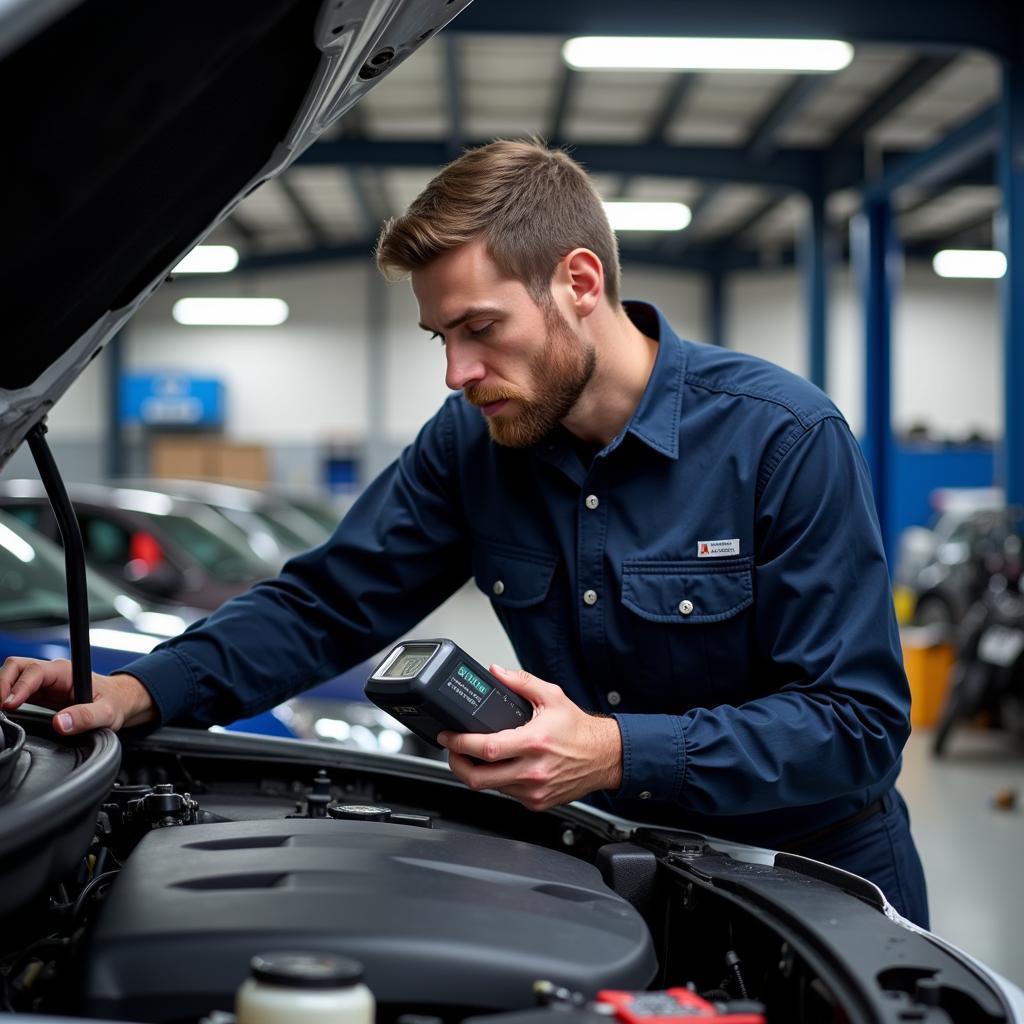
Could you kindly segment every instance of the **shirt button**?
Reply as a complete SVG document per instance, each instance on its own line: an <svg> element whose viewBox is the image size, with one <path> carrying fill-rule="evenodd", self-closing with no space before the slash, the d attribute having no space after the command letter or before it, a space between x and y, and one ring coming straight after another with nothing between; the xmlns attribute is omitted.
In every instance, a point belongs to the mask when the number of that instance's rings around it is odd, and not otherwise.
<svg viewBox="0 0 1024 1024"><path fill-rule="evenodd" d="M492 589L493 593L497 596L504 594L505 586L502 580L498 580L493 583Z"/></svg>
<svg viewBox="0 0 1024 1024"><path fill-rule="evenodd" d="M583 595L583 600L586 605L591 606L597 602L598 596L594 590L586 590Z"/></svg>
<svg viewBox="0 0 1024 1024"><path fill-rule="evenodd" d="M621 695L616 691L610 691L607 695L607 700L610 705L617 706L621 701Z"/></svg>
<svg viewBox="0 0 1024 1024"><path fill-rule="evenodd" d="M646 800L651 799L652 795L651 791L644 790L638 794L639 799Z"/></svg>
<svg viewBox="0 0 1024 1024"><path fill-rule="evenodd" d="M588 509L593 510L597 508L600 504L599 499L596 495L590 494L585 499L585 505Z"/></svg>
<svg viewBox="0 0 1024 1024"><path fill-rule="evenodd" d="M679 611L682 615L687 616L693 612L694 606L690 600L684 599L679 603Z"/></svg>

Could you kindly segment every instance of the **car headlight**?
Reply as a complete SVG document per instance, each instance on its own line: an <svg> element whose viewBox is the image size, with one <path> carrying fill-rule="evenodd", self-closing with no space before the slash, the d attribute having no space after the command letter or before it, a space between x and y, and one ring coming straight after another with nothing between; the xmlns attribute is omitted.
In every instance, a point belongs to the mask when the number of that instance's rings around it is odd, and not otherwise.
<svg viewBox="0 0 1024 1024"><path fill-rule="evenodd" d="M422 756L430 753L423 742L396 719L374 705L367 702L298 697L290 700L275 711L278 715L299 738L336 743L349 748L381 752L410 754Z"/></svg>

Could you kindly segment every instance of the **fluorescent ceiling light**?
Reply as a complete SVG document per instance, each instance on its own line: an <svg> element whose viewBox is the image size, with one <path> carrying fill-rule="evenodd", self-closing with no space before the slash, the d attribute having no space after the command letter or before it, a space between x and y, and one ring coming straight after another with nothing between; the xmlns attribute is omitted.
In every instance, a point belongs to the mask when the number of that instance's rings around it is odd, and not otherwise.
<svg viewBox="0 0 1024 1024"><path fill-rule="evenodd" d="M987 250L942 250L933 257L933 268L938 275L945 278L983 278L994 279L1001 278L1006 274L1007 264L1005 255L999 251Z"/></svg>
<svg viewBox="0 0 1024 1024"><path fill-rule="evenodd" d="M610 69L833 72L846 67L853 58L853 47L846 42L831 40L670 37L608 37L592 36L569 39L562 48L563 60L575 69Z"/></svg>
<svg viewBox="0 0 1024 1024"><path fill-rule="evenodd" d="M676 231L685 228L691 221L691 211L685 204L674 202L633 202L604 202L603 205L611 227L616 231Z"/></svg>
<svg viewBox="0 0 1024 1024"><path fill-rule="evenodd" d="M285 322L289 314L289 308L286 302L277 298L205 298L191 297L178 300L173 306L172 315L176 322L185 325L251 326L275 326Z"/></svg>
<svg viewBox="0 0 1024 1024"><path fill-rule="evenodd" d="M226 273L234 270L239 261L238 252L234 247L226 245L198 245L174 267L172 273L176 274L193 273Z"/></svg>

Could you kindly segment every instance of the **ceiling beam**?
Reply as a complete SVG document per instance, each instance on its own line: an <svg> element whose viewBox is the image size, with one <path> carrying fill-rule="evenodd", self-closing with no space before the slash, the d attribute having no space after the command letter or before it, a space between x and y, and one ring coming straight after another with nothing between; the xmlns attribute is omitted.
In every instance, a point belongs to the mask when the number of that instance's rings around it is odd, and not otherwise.
<svg viewBox="0 0 1024 1024"><path fill-rule="evenodd" d="M225 222L228 228L232 230L246 246L251 247L258 243L258 232L236 208L228 217Z"/></svg>
<svg viewBox="0 0 1024 1024"><path fill-rule="evenodd" d="M698 76L688 73L679 73L673 77L649 126L645 136L645 145L665 144L665 136L668 128L696 84ZM627 173L622 176L618 186L618 195L624 196L628 190L635 174Z"/></svg>
<svg viewBox="0 0 1024 1024"><path fill-rule="evenodd" d="M708 212L713 206L715 200L722 190L723 186L717 183L709 183L701 194L691 207L691 219L686 228L666 237L663 243L659 248L667 255L680 256L695 243L695 232L708 217Z"/></svg>
<svg viewBox="0 0 1024 1024"><path fill-rule="evenodd" d="M867 134L950 65L955 58L951 56L925 56L917 59L880 95L869 100L861 111L841 129L833 139L829 148L833 151L843 150L863 142Z"/></svg>
<svg viewBox="0 0 1024 1024"><path fill-rule="evenodd" d="M883 174L859 184L866 198L888 198L894 190L908 185L923 186L943 184L976 168L996 151L999 141L999 130L997 105L987 108L926 149L907 155L899 155L889 160ZM835 188L835 165L829 163L830 184Z"/></svg>
<svg viewBox="0 0 1024 1024"><path fill-rule="evenodd" d="M632 249L625 245L619 252L624 265L640 265L699 271L714 269L727 270L756 268L762 262L760 254L752 249L727 251L716 245L697 244L678 256L647 249ZM269 252L241 259L234 273L261 273L300 270L314 265L347 262L357 262L369 265L372 260L375 239L367 237L359 241L342 245L278 252Z"/></svg>
<svg viewBox="0 0 1024 1024"><path fill-rule="evenodd" d="M740 239L750 234L753 228L769 215L778 205L781 197L774 196L769 198L755 208L733 232L727 236L715 239L715 245L731 251L741 251L742 247L738 245Z"/></svg>
<svg viewBox="0 0 1024 1024"><path fill-rule="evenodd" d="M767 159L777 151L779 136L822 90L830 79L828 75L798 75L789 85L757 126L753 129L747 142L746 149L751 159L762 161Z"/></svg>
<svg viewBox="0 0 1024 1024"><path fill-rule="evenodd" d="M688 271L697 273L722 272L758 268L762 263L761 254L754 250L724 250L715 245L692 246L681 253L665 253L660 250L628 249L620 252L620 261L624 267L636 266Z"/></svg>
<svg viewBox="0 0 1024 1024"><path fill-rule="evenodd" d="M809 191L817 182L821 151L789 148L779 151L773 159L762 164L750 161L744 150L732 147L719 147L582 143L572 147L572 155L591 172L678 178L693 177L709 181L759 184L779 188ZM439 168L449 161L447 143L443 141L345 139L315 144L298 157L296 165L312 165ZM861 180L861 154L855 150L841 156L831 167L837 178L849 177L855 183Z"/></svg>
<svg viewBox="0 0 1024 1024"><path fill-rule="evenodd" d="M943 3L938 11L933 0L834 0L821 4L809 4L804 0L695 0L667 4L664 0L569 0L518 0L514 3L476 2L461 12L445 31L527 33L559 35L605 35L836 38L856 43L876 42L960 50L965 47L978 47L1008 58L1014 55L1020 27L1016 19L1016 4L1001 0L975 0L971 3Z"/></svg>
<svg viewBox="0 0 1024 1024"><path fill-rule="evenodd" d="M554 104L550 115L546 137L549 143L553 145L560 145L565 135L565 122L570 104L580 80L580 73L567 65L563 65L556 91Z"/></svg>
<svg viewBox="0 0 1024 1024"><path fill-rule="evenodd" d="M461 86L461 71L458 47L458 35L443 33L441 37L444 47L445 83L447 106L449 117L448 149L450 157L454 158L462 151L465 132L465 124L463 94Z"/></svg>
<svg viewBox="0 0 1024 1024"><path fill-rule="evenodd" d="M315 245L319 247L327 245L327 234L322 225L308 204L299 193L294 184L286 173L279 176L276 180L287 201L311 236Z"/></svg>
<svg viewBox="0 0 1024 1024"><path fill-rule="evenodd" d="M683 72L674 76L648 129L645 140L648 145L663 143L668 129L680 109L686 102L699 79L699 75Z"/></svg>
<svg viewBox="0 0 1024 1024"><path fill-rule="evenodd" d="M248 273L300 269L312 265L337 262L358 261L372 262L376 239L370 235L362 240L341 245L312 247L305 249L262 253L241 258L233 273Z"/></svg>
<svg viewBox="0 0 1024 1024"><path fill-rule="evenodd" d="M915 233L913 242L920 245L930 245L937 249L951 246L958 241L962 242L966 236L973 236L985 232L991 239L995 210L982 215L975 213L952 225L937 226L932 230L924 229Z"/></svg>
<svg viewBox="0 0 1024 1024"><path fill-rule="evenodd" d="M379 230L383 218L379 215L363 181L360 168L345 168L347 181L356 201L356 208L363 232L366 236L375 235Z"/></svg>

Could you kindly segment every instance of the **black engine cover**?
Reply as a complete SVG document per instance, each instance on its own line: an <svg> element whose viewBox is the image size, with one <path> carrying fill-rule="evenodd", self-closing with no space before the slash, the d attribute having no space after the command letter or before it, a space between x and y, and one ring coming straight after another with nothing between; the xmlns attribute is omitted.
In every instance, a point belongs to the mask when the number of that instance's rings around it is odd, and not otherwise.
<svg viewBox="0 0 1024 1024"><path fill-rule="evenodd" d="M599 988L643 989L654 977L656 961L650 935L639 913L605 886L596 868L577 859L528 844L487 836L377 822L293 819L166 828L149 834L131 856L100 915L87 961L86 1001L90 1014L159 1022L230 1007L253 954L278 950L335 951L362 961L367 983L380 1003L506 1009L530 1005L532 982L540 977L592 995Z"/></svg>

